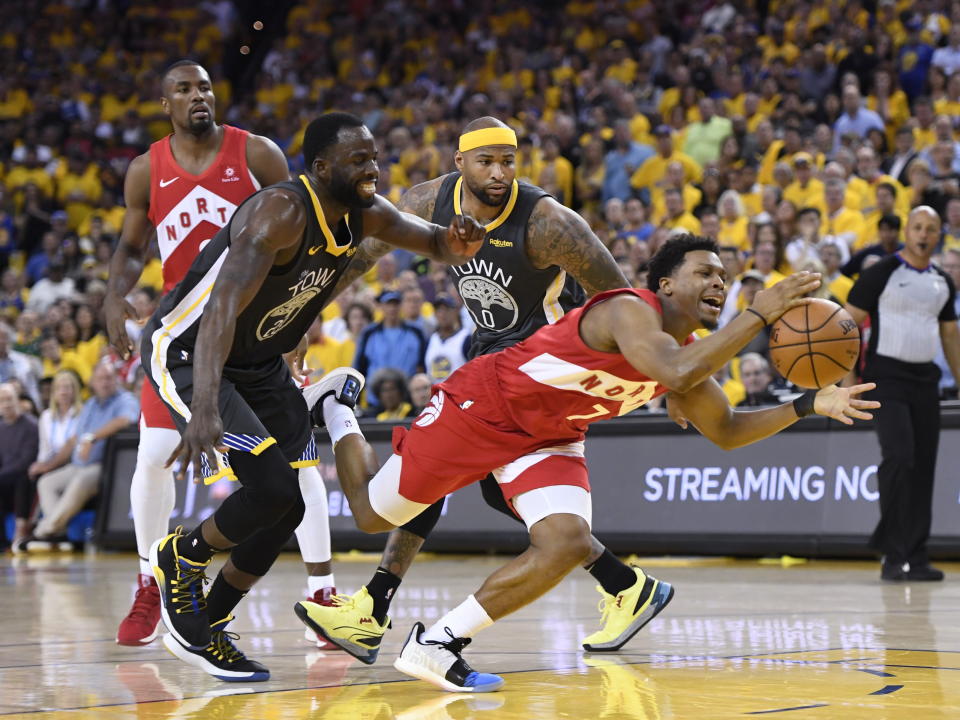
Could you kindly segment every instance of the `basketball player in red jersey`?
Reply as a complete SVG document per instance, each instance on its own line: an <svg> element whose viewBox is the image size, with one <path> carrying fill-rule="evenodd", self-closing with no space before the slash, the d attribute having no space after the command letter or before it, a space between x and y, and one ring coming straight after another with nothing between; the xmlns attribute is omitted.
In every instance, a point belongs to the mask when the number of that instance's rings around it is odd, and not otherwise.
<svg viewBox="0 0 960 720"><path fill-rule="evenodd" d="M803 296L819 286L819 274L800 272L757 294L752 306L718 332L696 342L692 333L699 328L715 329L725 297L725 272L713 240L683 235L666 243L650 262L648 290L624 289L607 291L512 347L472 360L435 388L431 401L408 431L395 430L393 455L378 471L368 466L372 455L348 407L332 396L322 397L324 422L334 438L339 478L359 529L378 533L408 521L436 499L494 473L513 510L529 527L531 548L487 578L479 590L428 629L416 622L394 667L452 692L497 690L503 683L502 677L473 671L459 654L475 633L549 591L590 552L591 501L582 444L589 423L624 414L670 390L678 412L709 439L727 450L756 442L815 412L852 425L852 418L867 419L879 403L857 399L874 384L810 391L791 403L762 411L734 411L712 376L762 329L790 308L806 302ZM331 610L309 602L297 604L296 613L311 627L321 627L312 617Z"/></svg>
<svg viewBox="0 0 960 720"><path fill-rule="evenodd" d="M170 66L164 76L161 102L173 125L173 133L152 145L148 152L134 159L127 172L124 191L126 210L120 241L112 259L105 310L107 329L111 344L125 359L133 349L125 328L126 319L140 319L125 298L143 271L144 254L155 234L159 246L165 294L179 283L202 247L227 223L237 206L259 188L290 179L286 158L271 140L215 121L215 99L207 70L193 61L181 60ZM168 522L176 501L173 474L163 466L180 439L168 411L149 383L142 384L140 438L136 467L131 484L131 502L140 560L139 588L132 609L120 624L116 642L125 645L144 645L154 640L160 619L159 593L147 558L151 543L168 533ZM300 468L301 487L307 508L304 522L296 532L308 571L309 593L319 601L333 593L327 503L323 482L315 466ZM314 635L314 641L327 645Z"/></svg>

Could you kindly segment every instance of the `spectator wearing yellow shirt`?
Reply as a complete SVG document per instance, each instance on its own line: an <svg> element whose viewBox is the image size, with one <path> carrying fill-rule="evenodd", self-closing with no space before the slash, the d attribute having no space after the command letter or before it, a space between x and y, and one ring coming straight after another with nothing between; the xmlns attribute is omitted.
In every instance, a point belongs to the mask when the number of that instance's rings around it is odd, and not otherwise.
<svg viewBox="0 0 960 720"><path fill-rule="evenodd" d="M772 16L768 19L767 34L758 39L757 44L763 51L763 57L764 65L769 65L774 58L782 58L787 65L791 65L799 58L800 51L798 47L785 39L784 24L777 18Z"/></svg>
<svg viewBox="0 0 960 720"><path fill-rule="evenodd" d="M107 346L107 340L104 333L97 323L94 311L90 305L84 303L77 308L74 317L78 330L77 352L94 368Z"/></svg>
<svg viewBox="0 0 960 720"><path fill-rule="evenodd" d="M845 206L846 184L840 179L831 179L826 182L825 189L825 199L826 213L822 216L820 232L822 236L830 236L840 239L845 242L848 248L852 248L856 245L864 230L864 219L862 214Z"/></svg>
<svg viewBox="0 0 960 720"><path fill-rule="evenodd" d="M952 170L955 172L960 172L960 143L955 140L953 131L952 118L945 115L938 115L934 122L934 129L936 138L936 142L929 148L925 152L920 154L934 170L936 165L934 158L938 148L943 149L944 145L952 148Z"/></svg>
<svg viewBox="0 0 960 720"><path fill-rule="evenodd" d="M542 158L537 178L535 184L552 194L562 205L572 206L573 200L573 186L574 172L572 163L560 154L560 140L554 135L548 135L543 139L542 148Z"/></svg>
<svg viewBox="0 0 960 720"><path fill-rule="evenodd" d="M19 195L28 184L35 185L43 197L49 199L54 195L54 180L44 169L38 155L38 151L36 147L25 148L23 161L15 165L11 168L4 181L8 191Z"/></svg>
<svg viewBox="0 0 960 720"><path fill-rule="evenodd" d="M752 162L746 162L742 168L733 169L730 174L731 187L737 191L743 204L746 215L751 218L759 214L763 209L762 203L763 187L757 181L757 175L758 169L756 164Z"/></svg>
<svg viewBox="0 0 960 720"><path fill-rule="evenodd" d="M76 373L84 385L88 383L93 369L77 351L63 350L56 336L51 333L42 337L40 344L40 348L42 364L42 378L51 377L64 368Z"/></svg>
<svg viewBox="0 0 960 720"><path fill-rule="evenodd" d="M932 101L927 97L919 97L914 100L913 106L913 110L915 122L913 129L915 147L919 150L924 150L933 145L936 141L936 136L933 124L935 119L935 114Z"/></svg>
<svg viewBox="0 0 960 720"><path fill-rule="evenodd" d="M575 182L577 199L585 210L594 212L598 210L603 187L605 171L603 142L598 138L594 137L589 140L584 148L582 161L575 171Z"/></svg>
<svg viewBox="0 0 960 720"><path fill-rule="evenodd" d="M371 383L373 394L378 400L376 419L381 422L388 421L402 420L415 414L412 406L407 397L406 377L401 370L391 367L383 367L374 373Z"/></svg>
<svg viewBox="0 0 960 720"><path fill-rule="evenodd" d="M702 175L702 167L687 154L676 150L673 137L673 132L669 125L661 124L656 127L653 134L656 141L656 154L645 161L632 175L630 181L631 187L637 190L645 190L650 193L651 198L658 191L662 191L667 185L667 169L670 164L676 162L682 164L684 183L691 183L698 182Z"/></svg>
<svg viewBox="0 0 960 720"><path fill-rule="evenodd" d="M679 63L672 66L670 70L670 74L673 81L673 86L665 90L661 96L658 107L661 118L669 118L674 108L680 104L685 90L692 87L689 68L684 63Z"/></svg>
<svg viewBox="0 0 960 720"><path fill-rule="evenodd" d="M356 346L347 347L347 344L326 336L323 331L322 319L318 316L313 322L307 332L308 349L305 358L305 364L311 378L315 379L338 367L350 366Z"/></svg>
<svg viewBox="0 0 960 720"><path fill-rule="evenodd" d="M673 162L668 165L665 186L662 190L658 188L652 193L651 215L655 223L661 223L668 215L668 210L665 199L666 191L672 189L680 193L683 207L685 212L692 212L700 203L702 196L701 190L692 185L684 182L684 169L681 163Z"/></svg>
<svg viewBox="0 0 960 720"><path fill-rule="evenodd" d="M943 115L955 117L960 117L960 70L952 73L949 77L946 87L946 96L934 102L934 112L938 115Z"/></svg>
<svg viewBox="0 0 960 720"><path fill-rule="evenodd" d="M856 157L858 174L867 184L866 192L862 200L863 204L860 209L866 218L877 209L876 189L880 184L887 183L895 187L896 203L896 208L898 212L905 214L910 211L910 200L902 185L893 178L880 171L876 153L871 146L863 146L857 150Z"/></svg>
<svg viewBox="0 0 960 720"><path fill-rule="evenodd" d="M946 209L946 221L943 225L942 232L943 250L960 250L960 198L954 197L947 202Z"/></svg>
<svg viewBox="0 0 960 720"><path fill-rule="evenodd" d="M98 176L97 167L85 156L75 151L68 156L66 172L57 184L57 200L64 206L68 216L68 227L75 232L82 222L92 211L95 204L99 202L102 191L102 186Z"/></svg>
<svg viewBox="0 0 960 720"><path fill-rule="evenodd" d="M666 212L666 216L660 224L668 230L680 229L693 234L699 235L701 231L700 221L691 213L684 208L683 198L680 190L670 186L664 192L664 197Z"/></svg>
<svg viewBox="0 0 960 720"><path fill-rule="evenodd" d="M821 213L825 215L824 194L824 186L821 181L813 177L813 158L808 152L798 152L793 157L793 166L795 174L795 180L784 189L784 198L790 201L799 209L810 207L818 209Z"/></svg>
<svg viewBox="0 0 960 720"><path fill-rule="evenodd" d="M819 258L824 267L824 273L821 281L822 287L826 287L831 295L841 304L846 303L847 297L854 283L852 279L842 274L840 270L844 263L844 249L838 245L837 239L828 237L823 240L819 247Z"/></svg>
<svg viewBox="0 0 960 720"><path fill-rule="evenodd" d="M743 203L738 193L732 189L724 192L719 198L718 207L720 222L720 227L717 240L720 245L736 247L745 251L749 249L750 243L748 230L749 222Z"/></svg>

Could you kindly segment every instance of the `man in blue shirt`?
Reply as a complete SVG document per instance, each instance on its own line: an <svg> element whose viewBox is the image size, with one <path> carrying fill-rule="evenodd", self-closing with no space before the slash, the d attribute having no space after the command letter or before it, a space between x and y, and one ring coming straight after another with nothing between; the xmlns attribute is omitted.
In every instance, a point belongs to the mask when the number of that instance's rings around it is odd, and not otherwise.
<svg viewBox="0 0 960 720"><path fill-rule="evenodd" d="M421 330L414 325L401 319L400 314L401 294L395 291L385 291L377 298L383 317L381 321L367 326L359 338L353 366L366 376L371 377L382 367L391 367L401 370L407 378L424 370L424 358L426 347L426 341ZM377 406L379 402L370 390L370 403Z"/></svg>
<svg viewBox="0 0 960 720"><path fill-rule="evenodd" d="M864 139L869 131L874 128L884 132L884 122L877 113L864 107L860 92L854 84L848 84L843 89L842 100L845 113L836 120L834 127L834 152L840 147L842 139L845 135L852 134Z"/></svg>
<svg viewBox="0 0 960 720"><path fill-rule="evenodd" d="M632 196L632 190L630 184L630 179L633 174L646 160L655 154L651 147L633 141L631 135L629 121L622 119L616 122L614 139L615 147L606 154L604 162L605 172L602 190L602 203L606 203L610 198L618 198L624 202Z"/></svg>
<svg viewBox="0 0 960 720"><path fill-rule="evenodd" d="M102 362L94 370L90 382L93 395L84 405L79 415L76 433L53 458L33 469L34 474L40 474L37 490L43 515L32 536L21 543L21 548L27 550L49 549L55 544L66 540L65 534L68 523L98 491L106 439L139 420L139 404L132 394L120 388L116 372L109 364Z"/></svg>
<svg viewBox="0 0 960 720"><path fill-rule="evenodd" d="M915 16L905 23L905 27L909 34L907 42L901 47L898 58L898 65L900 85L908 97L912 101L923 93L925 88L929 69L933 57L934 49L923 40L921 34L923 23L919 17Z"/></svg>

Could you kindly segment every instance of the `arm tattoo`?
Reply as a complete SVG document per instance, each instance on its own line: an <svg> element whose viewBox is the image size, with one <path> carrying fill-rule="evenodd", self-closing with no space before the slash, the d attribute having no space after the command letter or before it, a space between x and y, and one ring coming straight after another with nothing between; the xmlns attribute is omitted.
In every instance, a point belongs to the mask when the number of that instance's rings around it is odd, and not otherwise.
<svg viewBox="0 0 960 720"><path fill-rule="evenodd" d="M527 254L535 267L542 269L552 266L558 266L574 277L590 296L609 289L629 287L627 280L610 253L582 218L571 210L546 197L536 204L527 226Z"/></svg>
<svg viewBox="0 0 960 720"><path fill-rule="evenodd" d="M360 244L354 257L339 278L330 297L334 298L377 263L379 259L390 252L394 248L389 244L373 237L366 237Z"/></svg>
<svg viewBox="0 0 960 720"><path fill-rule="evenodd" d="M437 179L419 184L409 189L401 198L398 204L398 209L403 212L410 213L430 222L433 215L437 196L444 176Z"/></svg>

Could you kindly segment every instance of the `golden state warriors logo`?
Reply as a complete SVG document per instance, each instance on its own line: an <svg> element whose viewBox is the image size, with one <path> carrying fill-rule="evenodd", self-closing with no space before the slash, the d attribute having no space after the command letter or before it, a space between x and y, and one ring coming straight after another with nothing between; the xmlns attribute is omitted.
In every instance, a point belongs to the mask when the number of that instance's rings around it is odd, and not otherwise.
<svg viewBox="0 0 960 720"><path fill-rule="evenodd" d="M311 286L284 303L270 310L259 323L256 334L259 341L264 341L270 339L293 321L305 305L314 297L321 292L321 288Z"/></svg>

